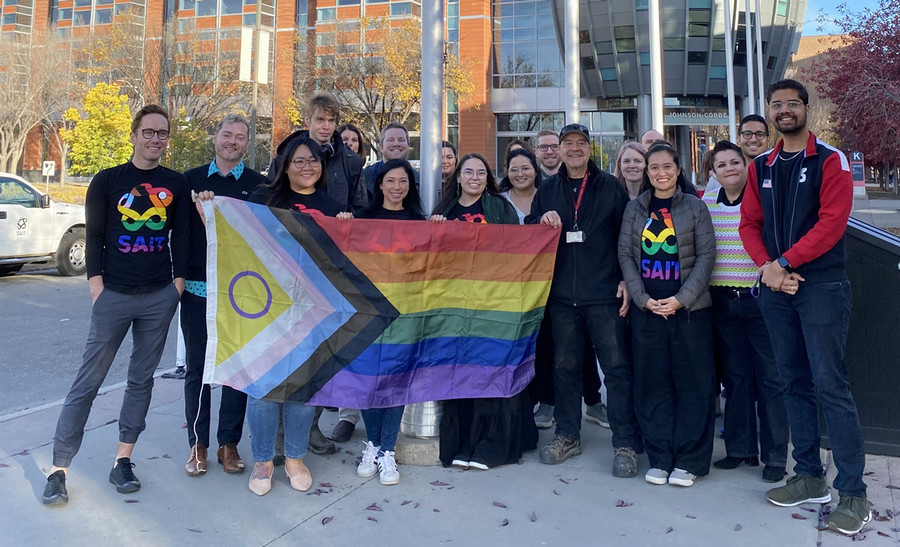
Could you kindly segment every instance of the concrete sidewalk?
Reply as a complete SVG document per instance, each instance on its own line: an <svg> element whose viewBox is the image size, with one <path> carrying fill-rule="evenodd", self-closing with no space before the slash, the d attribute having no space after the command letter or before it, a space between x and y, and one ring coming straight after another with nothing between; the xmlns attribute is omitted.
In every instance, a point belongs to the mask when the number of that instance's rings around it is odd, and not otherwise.
<svg viewBox="0 0 900 547"><path fill-rule="evenodd" d="M648 466L645 455L639 459L641 476L634 479L614 479L610 472L612 456L609 431L586 421L582 427L584 454L556 467L539 464L536 452L528 453L522 464L483 471L401 466L402 480L398 486L384 487L376 479L360 479L355 471L364 436L361 426L338 454L322 457L310 455L305 459L316 484L308 494L292 490L282 468L277 468L273 491L261 498L247 490L248 475L226 475L211 454L209 473L201 477L186 477L183 468L188 451L180 380L157 380L147 427L136 448L133 460L143 488L135 494L119 495L106 479L114 459L118 430L116 420L123 389L114 390L97 398L81 450L68 474L69 504L48 509L40 501L51 459L52 438L59 406L0 419L0 542L6 545L276 545L432 545L448 543L463 545L531 545L592 544L611 545L822 546L850 545L851 538L817 529L819 505L780 509L764 501L763 492L771 486L760 479L762 468L741 467L730 472L714 469L691 488L649 485L641 478ZM873 508L883 515L900 511L892 484L900 485L900 459L869 455L866 479ZM869 545L900 545L900 521L872 521L863 531ZM252 460L247 431L239 448L246 462ZM324 413L322 430L328 432L336 419L336 413ZM717 438L714 459L724 456L723 442ZM541 431L541 444L550 440L551 430ZM219 389L213 390L214 408L218 408Z"/></svg>

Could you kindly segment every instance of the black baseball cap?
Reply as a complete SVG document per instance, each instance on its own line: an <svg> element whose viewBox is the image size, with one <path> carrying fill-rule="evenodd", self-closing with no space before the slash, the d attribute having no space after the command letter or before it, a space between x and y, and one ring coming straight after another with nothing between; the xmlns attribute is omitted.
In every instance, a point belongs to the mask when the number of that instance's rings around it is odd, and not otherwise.
<svg viewBox="0 0 900 547"><path fill-rule="evenodd" d="M560 142L569 134L574 133L578 133L582 135L590 142L590 136L589 129L585 125L579 124L568 124L562 128L559 136Z"/></svg>

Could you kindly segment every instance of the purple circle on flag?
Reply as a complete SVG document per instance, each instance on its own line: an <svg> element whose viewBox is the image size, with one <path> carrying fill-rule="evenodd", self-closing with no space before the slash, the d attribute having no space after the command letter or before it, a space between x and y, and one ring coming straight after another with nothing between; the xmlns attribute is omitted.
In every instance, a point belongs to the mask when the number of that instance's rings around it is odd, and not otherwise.
<svg viewBox="0 0 900 547"><path fill-rule="evenodd" d="M229 285L229 297L231 305L236 312L243 317L250 319L254 319L259 318L267 314L270 309L272 302L272 293L267 283L258 273L251 271L244 271L234 276ZM234 288L238 280L248 276L258 279L264 285L267 295L267 299L264 307L259 313L248 313L241 309L237 304L234 297Z"/></svg>

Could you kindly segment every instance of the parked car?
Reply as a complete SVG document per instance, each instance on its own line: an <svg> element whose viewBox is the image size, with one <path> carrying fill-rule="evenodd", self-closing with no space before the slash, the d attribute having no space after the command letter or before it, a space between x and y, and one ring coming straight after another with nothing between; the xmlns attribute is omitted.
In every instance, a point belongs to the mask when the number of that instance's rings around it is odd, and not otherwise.
<svg viewBox="0 0 900 547"><path fill-rule="evenodd" d="M85 211L83 206L56 202L20 177L6 173L0 173L0 276L16 274L26 263L53 263L62 275L83 275L86 269L85 254Z"/></svg>

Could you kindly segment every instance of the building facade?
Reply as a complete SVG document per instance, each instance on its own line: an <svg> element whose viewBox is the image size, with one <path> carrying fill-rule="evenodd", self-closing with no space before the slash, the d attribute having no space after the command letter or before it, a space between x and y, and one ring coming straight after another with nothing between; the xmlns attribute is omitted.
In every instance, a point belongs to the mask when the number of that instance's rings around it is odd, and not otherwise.
<svg viewBox="0 0 900 547"><path fill-rule="evenodd" d="M27 36L41 25L54 24L60 37L73 42L86 39L116 24L118 15L128 13L147 40L164 40L166 31L198 33L212 59L206 72L216 76L239 61L241 27L257 27L270 31L269 60L271 85L266 88L260 114L270 132L266 137L277 143L294 128L288 106L292 97L299 105L313 88L300 86L299 59L315 60L317 67L350 50L341 37L349 31L361 34L360 50L378 59L378 47L362 46L368 29L359 29L360 19L380 17L395 26L407 21L419 22L422 0L1 0L0 33ZM566 85L564 67L565 0L445 0L447 50L470 68L473 90L463 97L449 96L446 102L445 134L464 152L481 152L499 165L504 147L514 138L532 139L541 129L558 130L565 124ZM594 158L608 168L620 143L636 137L650 126L650 79L649 0L579 0L580 121L591 129ZM665 133L693 164L700 158L698 149L710 127L728 125L725 0L674 0L660 2ZM759 14L754 9L755 2L735 0L731 5L731 24L734 55L733 81L740 116L758 109L748 98L748 69L762 53L764 85L783 76L792 53L797 51L807 0L762 0ZM26 155L24 170L34 169L48 152L39 148ZM752 30L759 22L761 42L746 34L747 7ZM153 63L145 56L128 62Z"/></svg>

